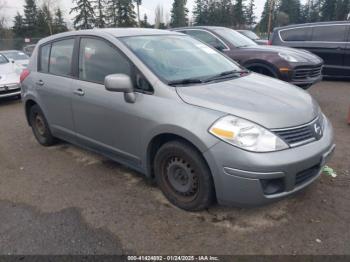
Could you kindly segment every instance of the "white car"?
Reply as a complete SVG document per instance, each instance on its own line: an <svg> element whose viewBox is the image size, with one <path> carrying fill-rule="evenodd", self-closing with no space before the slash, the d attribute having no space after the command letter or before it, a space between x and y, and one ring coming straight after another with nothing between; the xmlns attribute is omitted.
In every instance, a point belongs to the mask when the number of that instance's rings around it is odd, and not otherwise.
<svg viewBox="0 0 350 262"><path fill-rule="evenodd" d="M7 59L4 55L0 54L0 98L15 96L17 96L19 99L21 94L20 81L20 75L22 71L21 67L19 66L12 60Z"/></svg>
<svg viewBox="0 0 350 262"><path fill-rule="evenodd" d="M8 50L4 51L1 51L0 53L4 55L8 60L12 60L18 65L24 69L28 67L29 61L29 56L23 52L22 51L14 50Z"/></svg>

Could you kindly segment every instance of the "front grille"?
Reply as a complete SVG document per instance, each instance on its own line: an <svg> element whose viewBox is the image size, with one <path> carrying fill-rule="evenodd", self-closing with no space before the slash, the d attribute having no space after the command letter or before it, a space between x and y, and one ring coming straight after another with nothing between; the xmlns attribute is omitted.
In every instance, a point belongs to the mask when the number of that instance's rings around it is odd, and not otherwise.
<svg viewBox="0 0 350 262"><path fill-rule="evenodd" d="M317 66L319 67L304 67L295 69L294 73L293 78L294 81L298 81L311 78L317 78L321 76L322 74L322 66Z"/></svg>
<svg viewBox="0 0 350 262"><path fill-rule="evenodd" d="M294 147L302 145L313 141L318 140L323 136L324 126L324 119L322 115L310 123L306 125L298 127L293 128L279 129L271 130L288 144L292 147Z"/></svg>
<svg viewBox="0 0 350 262"><path fill-rule="evenodd" d="M318 165L316 166L315 166L300 172L296 174L295 181L295 185L297 186L302 184L308 181L309 181L317 175L320 171L320 166Z"/></svg>
<svg viewBox="0 0 350 262"><path fill-rule="evenodd" d="M311 140L315 139L314 134L310 126L306 126L300 128L285 130L279 131L275 131L276 134L280 137L286 142L290 145L292 145L304 142L305 141Z"/></svg>

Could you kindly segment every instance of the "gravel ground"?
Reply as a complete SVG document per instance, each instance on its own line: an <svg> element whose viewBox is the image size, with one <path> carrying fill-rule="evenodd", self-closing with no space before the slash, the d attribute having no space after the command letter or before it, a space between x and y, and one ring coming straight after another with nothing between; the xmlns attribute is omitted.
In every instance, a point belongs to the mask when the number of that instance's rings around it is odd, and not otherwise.
<svg viewBox="0 0 350 262"><path fill-rule="evenodd" d="M244 209L215 206L203 212L191 213L180 210L170 205L157 188L149 184L141 175L107 159L65 143L49 148L42 147L35 140L30 129L26 123L21 102L13 100L1 100L0 105L0 254L210 254L214 255L237 254L350 254L350 126L346 124L346 117L350 103L350 82L329 82L325 81L311 88L310 91L334 125L336 136L337 149L333 159L329 165L337 171L338 177L323 176L306 190L293 197L265 207L250 209Z"/></svg>

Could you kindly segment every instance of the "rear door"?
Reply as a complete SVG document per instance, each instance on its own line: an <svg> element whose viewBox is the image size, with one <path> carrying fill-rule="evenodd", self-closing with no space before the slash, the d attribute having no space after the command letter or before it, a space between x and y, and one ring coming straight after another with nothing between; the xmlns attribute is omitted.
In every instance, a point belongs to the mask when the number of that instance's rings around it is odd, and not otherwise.
<svg viewBox="0 0 350 262"><path fill-rule="evenodd" d="M346 39L348 31L348 26L343 24L344 25L328 25L316 26L313 28L312 41L312 46L309 50L319 56L325 61L324 75L344 75L344 62L346 43Z"/></svg>
<svg viewBox="0 0 350 262"><path fill-rule="evenodd" d="M39 49L38 71L35 76L36 82L36 91L40 100L40 105L48 121L53 134L69 141L74 140L74 130L71 99L72 97L72 61L75 38L68 38L55 41L42 46Z"/></svg>
<svg viewBox="0 0 350 262"><path fill-rule="evenodd" d="M344 60L344 64L346 72L345 71L346 75L346 76L350 77L350 24L348 27L348 34L346 47L345 51Z"/></svg>

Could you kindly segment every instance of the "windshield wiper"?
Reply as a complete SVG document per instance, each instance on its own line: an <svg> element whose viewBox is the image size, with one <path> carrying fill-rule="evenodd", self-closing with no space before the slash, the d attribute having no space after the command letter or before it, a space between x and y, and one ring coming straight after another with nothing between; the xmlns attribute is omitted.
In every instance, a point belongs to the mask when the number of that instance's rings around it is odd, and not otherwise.
<svg viewBox="0 0 350 262"><path fill-rule="evenodd" d="M187 79L183 79L171 81L168 82L168 85L173 86L183 85L194 84L199 84L204 82L200 79L196 78L189 78Z"/></svg>
<svg viewBox="0 0 350 262"><path fill-rule="evenodd" d="M226 71L219 74L206 79L204 82L209 82L213 81L218 80L229 78L238 77L242 76L244 74L248 73L248 71L244 71L232 70L230 71Z"/></svg>

